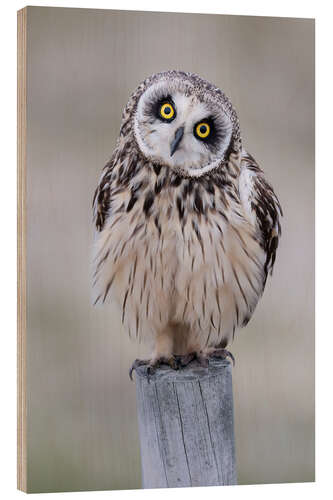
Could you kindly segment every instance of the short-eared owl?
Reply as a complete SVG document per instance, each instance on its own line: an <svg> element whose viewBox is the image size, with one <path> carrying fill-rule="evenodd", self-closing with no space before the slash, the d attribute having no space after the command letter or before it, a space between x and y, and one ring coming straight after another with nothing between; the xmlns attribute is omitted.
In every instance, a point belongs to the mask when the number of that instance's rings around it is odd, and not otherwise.
<svg viewBox="0 0 333 500"><path fill-rule="evenodd" d="M119 304L122 321L131 336L152 341L153 349L150 368L167 361L173 367L184 365L196 356L203 363L210 356L224 356L229 353L224 349L233 339L236 328L247 324L265 287L267 275L273 268L280 232L281 207L275 194L253 157L243 149L238 118L230 101L221 90L194 74L178 71L169 71L148 77L132 95L123 113L120 134L112 157L104 168L94 198L94 220L98 232L94 252L94 284L97 302L103 302L111 295Z"/></svg>

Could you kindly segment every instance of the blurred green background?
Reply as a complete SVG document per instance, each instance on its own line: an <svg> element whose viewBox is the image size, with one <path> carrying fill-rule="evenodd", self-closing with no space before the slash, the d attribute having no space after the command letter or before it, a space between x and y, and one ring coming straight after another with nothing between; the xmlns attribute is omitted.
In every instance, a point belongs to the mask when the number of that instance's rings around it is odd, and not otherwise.
<svg viewBox="0 0 333 500"><path fill-rule="evenodd" d="M28 293L27 342L28 460L28 491L33 492L140 488L140 462L134 384L128 379L128 369L134 358L145 356L145 347L132 344L122 329L117 311L113 307L95 308L91 305L91 248L93 237L91 201L102 168L111 155L119 130L121 113L130 94L145 77L160 70L179 69L195 72L222 88L231 99L239 114L244 144L262 166L280 198L284 210L283 235L274 274L250 324L237 334L232 350L237 359L233 377L234 385L236 447L239 484L314 481L314 20L28 7L28 141L27 150Z"/></svg>

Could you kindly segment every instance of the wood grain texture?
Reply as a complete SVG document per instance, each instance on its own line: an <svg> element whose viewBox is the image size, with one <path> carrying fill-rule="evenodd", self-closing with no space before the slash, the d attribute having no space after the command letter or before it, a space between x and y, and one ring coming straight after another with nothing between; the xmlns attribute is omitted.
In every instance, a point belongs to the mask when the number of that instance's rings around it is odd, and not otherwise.
<svg viewBox="0 0 333 500"><path fill-rule="evenodd" d="M237 483L236 471L233 414L232 376L230 362L226 360L211 361L208 369L203 368L194 363L179 372L164 367L148 378L146 367L142 366L136 369L137 407L140 439L142 474L142 487L149 488L229 485Z"/></svg>
<svg viewBox="0 0 333 500"><path fill-rule="evenodd" d="M26 393L25 389L26 373L26 68L27 8L18 11L17 18L17 138L17 227L18 232L17 255L17 366L18 373L17 378L18 389L17 394L17 486L22 491L27 491L27 461L26 438Z"/></svg>

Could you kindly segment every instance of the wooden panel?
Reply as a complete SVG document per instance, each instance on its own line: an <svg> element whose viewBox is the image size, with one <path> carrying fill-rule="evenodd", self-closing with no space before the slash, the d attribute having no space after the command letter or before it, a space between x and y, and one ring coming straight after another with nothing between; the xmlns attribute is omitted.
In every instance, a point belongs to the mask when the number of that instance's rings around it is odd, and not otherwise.
<svg viewBox="0 0 333 500"><path fill-rule="evenodd" d="M27 9L25 8L18 12L17 23L17 52L18 74L17 103L17 213L18 244L17 251L17 275L18 279L17 298L17 338L18 396L17 403L18 411L17 434L17 445L18 449L17 458L17 487L25 492L27 488L27 464L26 441L26 392L25 388L26 374L26 213L25 209L26 205L26 91L26 67Z"/></svg>
<svg viewBox="0 0 333 500"><path fill-rule="evenodd" d="M231 99L239 114L244 144L260 163L279 196L286 215L283 220L283 234L273 278L269 280L263 297L246 329L237 333L231 349L237 360L233 376L238 483L242 484L270 482L312 481L314 477L314 164L314 22L310 20L209 15L27 7L27 138L26 181L27 235L19 226L19 245L26 247L27 275L19 271L20 290L25 292L19 300L20 329L27 330L27 365L18 367L20 380L27 369L27 396L19 392L19 415L28 413L28 428L20 427L19 436L22 445L27 435L28 492L139 488L140 484L140 459L134 387L126 374L134 359L149 357L149 349L130 340L122 329L121 317L115 305L98 308L92 306L90 264L93 237L91 202L102 168L111 155L119 133L121 114L130 94L142 79L155 72L175 68L197 73L222 88ZM24 337L19 342L19 352L25 352ZM27 314L23 313L27 288Z"/></svg>

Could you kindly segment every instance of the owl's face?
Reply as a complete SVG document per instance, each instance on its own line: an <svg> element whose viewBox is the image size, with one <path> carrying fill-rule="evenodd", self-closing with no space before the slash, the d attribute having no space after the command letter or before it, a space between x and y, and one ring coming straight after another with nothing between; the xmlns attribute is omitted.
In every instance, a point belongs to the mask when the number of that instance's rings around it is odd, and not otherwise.
<svg viewBox="0 0 333 500"><path fill-rule="evenodd" d="M230 144L232 136L232 122L218 101L210 95L192 85L188 81L177 78L163 79L149 86L141 96L139 100L134 118L134 129L137 142L142 153L151 160L161 164L166 165L183 175L197 177L215 168L223 158Z"/></svg>

